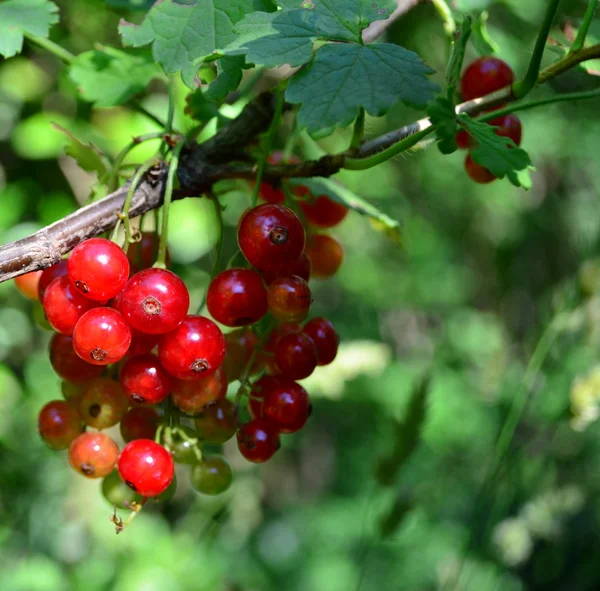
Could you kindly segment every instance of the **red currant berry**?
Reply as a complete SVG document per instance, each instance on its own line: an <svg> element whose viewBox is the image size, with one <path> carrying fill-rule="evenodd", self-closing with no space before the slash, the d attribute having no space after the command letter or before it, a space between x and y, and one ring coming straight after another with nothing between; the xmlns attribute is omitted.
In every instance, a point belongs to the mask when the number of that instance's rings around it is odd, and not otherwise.
<svg viewBox="0 0 600 591"><path fill-rule="evenodd" d="M461 80L461 93L464 100L466 101L481 97L506 87L512 84L514 80L514 74L511 68L502 60L498 58L488 56L479 58L470 64L463 73Z"/></svg>
<svg viewBox="0 0 600 591"><path fill-rule="evenodd" d="M194 415L200 412L209 403L224 398L227 393L228 382L226 374L222 367L207 376L192 380L176 380L172 388L172 399L175 406L187 414Z"/></svg>
<svg viewBox="0 0 600 591"><path fill-rule="evenodd" d="M65 381L61 381L61 391L63 398L76 408L78 408L79 402L83 394L85 382L75 383Z"/></svg>
<svg viewBox="0 0 600 591"><path fill-rule="evenodd" d="M267 313L267 294L259 273L249 269L229 269L219 274L212 280L208 289L206 302L209 313L218 322L226 326L235 327L253 324L262 318Z"/></svg>
<svg viewBox="0 0 600 591"><path fill-rule="evenodd" d="M121 421L127 411L129 404L127 399L123 391L118 382L109 378L97 378L86 383L81 396L78 401L78 410L85 423L89 426L98 429L105 429L115 425Z"/></svg>
<svg viewBox="0 0 600 591"><path fill-rule="evenodd" d="M293 275L298 276L308 282L310 278L311 270L311 263L306 253L303 253L297 260L290 264L285 265L272 271L267 271L263 272L263 277L267 285L270 285L276 278Z"/></svg>
<svg viewBox="0 0 600 591"><path fill-rule="evenodd" d="M274 355L276 346L280 338L285 335L293 332L297 332L301 330L301 325L298 323L285 323L277 325L272 331L267 341L262 350L257 357L257 361L256 364L258 369L266 369L268 374L275 375L279 373L279 371L275 363L275 359Z"/></svg>
<svg viewBox="0 0 600 591"><path fill-rule="evenodd" d="M158 344L160 335L152 335L140 332L130 327L132 337L130 345L126 355L131 357L143 355L151 352Z"/></svg>
<svg viewBox="0 0 600 591"><path fill-rule="evenodd" d="M269 203L280 204L285 202L285 194L282 189L267 182L262 182L260 186L259 195L260 197ZM292 155L285 161L283 152L279 151L276 151L268 156L267 161L270 164L276 164L284 162L297 163L300 161L296 156Z"/></svg>
<svg viewBox="0 0 600 591"><path fill-rule="evenodd" d="M101 489L103 495L110 505L115 506L121 509L131 509L131 503L140 503L143 498L128 487L121 479L117 470L113 470L110 474L103 479Z"/></svg>
<svg viewBox="0 0 600 591"><path fill-rule="evenodd" d="M78 436L71 444L69 448L69 461L74 470L89 478L101 478L106 476L111 473L117 462L119 451L117 444L107 435L101 432L85 432Z"/></svg>
<svg viewBox="0 0 600 591"><path fill-rule="evenodd" d="M343 261L344 252L341 246L337 240L330 236L322 234L315 234L310 237L306 247L306 251L311 263L311 273L314 278L328 278L336 274Z"/></svg>
<svg viewBox="0 0 600 591"><path fill-rule="evenodd" d="M123 250L115 243L103 238L94 238L85 241L76 246L67 262L67 273L72 284L83 294L90 299L98 301L106 301L116 296L124 287L129 276L129 262Z"/></svg>
<svg viewBox="0 0 600 591"><path fill-rule="evenodd" d="M131 273L134 274L145 269L152 267L158 256L159 242L159 235L154 232L142 232L140 241L130 244L127 253L127 257L129 261ZM170 267L170 255L167 248L166 259L166 265Z"/></svg>
<svg viewBox="0 0 600 591"><path fill-rule="evenodd" d="M226 354L222 366L227 376L229 382L239 379L252 354L254 347L258 344L259 340L258 336L250 329L246 328L233 331L225 335L226 349ZM251 373L255 373L260 369L259 364L255 363L255 367L252 368Z"/></svg>
<svg viewBox="0 0 600 591"><path fill-rule="evenodd" d="M298 431L305 425L311 410L309 397L305 389L293 380L280 379L266 390L263 399L262 411L264 419L272 423L280 433L292 433Z"/></svg>
<svg viewBox="0 0 600 591"><path fill-rule="evenodd" d="M99 307L88 311L78 321L73 334L73 345L76 352L81 358L93 364L104 365L115 363L122 359L126 354L131 342L131 332L128 325L122 315L114 309L105 307Z"/></svg>
<svg viewBox="0 0 600 591"><path fill-rule="evenodd" d="M164 269L151 268L141 271L133 276L129 280L116 304L121 312L132 327L141 332L153 334L164 334L176 328L187 315L189 306L189 293L184 283L176 274Z"/></svg>
<svg viewBox="0 0 600 591"><path fill-rule="evenodd" d="M80 416L77 411L70 403L60 400L56 400L48 403L43 407L38 416L38 428L41 438L51 449L60 450L68 448L72 441L81 433L83 428Z"/></svg>
<svg viewBox="0 0 600 591"><path fill-rule="evenodd" d="M316 198L309 194L305 200L299 202L301 208L307 221L311 224L323 228L331 228L341 223L348 213L348 208L324 195L316 197Z"/></svg>
<svg viewBox="0 0 600 591"><path fill-rule="evenodd" d="M118 468L120 476L127 485L137 493L145 497L151 497L158 496L167 489L174 476L174 462L168 451L160 445L149 439L138 439L128 443L121 452L118 459Z"/></svg>
<svg viewBox="0 0 600 591"><path fill-rule="evenodd" d="M275 348L275 361L278 369L284 377L294 380L298 380L306 378L312 374L317 365L318 359L316 346L310 337L300 332L288 334L280 338Z"/></svg>
<svg viewBox="0 0 600 591"><path fill-rule="evenodd" d="M299 322L304 320L308 315L312 301L312 296L310 288L305 280L297 276L288 276L275 279L268 288L268 302L269 310L275 319L281 322Z"/></svg>
<svg viewBox="0 0 600 591"><path fill-rule="evenodd" d="M14 281L17 288L26 298L35 301L39 300L39 292L38 288L41 275L42 275L42 271L33 271L16 277Z"/></svg>
<svg viewBox="0 0 600 591"><path fill-rule="evenodd" d="M466 130L462 129L456 133L455 138L458 149L468 149L471 145L471 136Z"/></svg>
<svg viewBox="0 0 600 591"><path fill-rule="evenodd" d="M90 300L81 294L71 285L67 276L65 275L54 280L47 288L44 295L44 311L47 319L51 326L58 332L69 335L73 333L75 326L82 315L86 312L96 307L98 304Z"/></svg>
<svg viewBox="0 0 600 591"><path fill-rule="evenodd" d="M225 340L221 331L215 323L203 316L190 315L174 330L162 336L159 342L158 354L161 364L171 375L179 379L193 379L205 376L217 370L222 363L225 355Z"/></svg>
<svg viewBox="0 0 600 591"><path fill-rule="evenodd" d="M163 401L170 393L173 383L171 376L162 367L157 357L151 354L129 358L123 365L120 376L120 383L128 398L134 403L158 404Z"/></svg>
<svg viewBox="0 0 600 591"><path fill-rule="evenodd" d="M487 184L492 182L497 179L489 170L473 161L470 154L467 154L464 165L468 176L475 182L481 184Z"/></svg>
<svg viewBox="0 0 600 591"><path fill-rule="evenodd" d="M54 370L62 379L72 383L83 382L100 376L104 368L86 362L77 355L73 347L73 340L72 336L56 333L52 337L49 345L50 355L50 361Z"/></svg>
<svg viewBox="0 0 600 591"><path fill-rule="evenodd" d="M120 431L123 438L126 442L138 439L154 439L160 420L160 416L155 408L146 406L136 406L129 409L120 422Z"/></svg>
<svg viewBox="0 0 600 591"><path fill-rule="evenodd" d="M522 125L520 120L515 114L509 114L489 121L489 125L497 127L495 133L500 136L512 139L516 146L520 146L522 138Z"/></svg>
<svg viewBox="0 0 600 591"><path fill-rule="evenodd" d="M45 291L52 281L57 278L67 274L67 260L61 260L60 262L42 271L38 285L38 292L39 300L43 305Z"/></svg>
<svg viewBox="0 0 600 591"><path fill-rule="evenodd" d="M331 322L324 318L318 317L309 321L301 331L310 337L316 345L318 358L318 365L322 366L330 364L335 358L337 354L339 343L339 336Z"/></svg>
<svg viewBox="0 0 600 591"><path fill-rule="evenodd" d="M254 419L241 427L237 434L238 447L242 455L248 460L255 463L261 463L270 459L280 447L280 441L279 434L271 423L261 419Z"/></svg>
<svg viewBox="0 0 600 591"><path fill-rule="evenodd" d="M264 204L253 208L246 212L240 222L238 230L238 240L240 249L248 261L255 267L262 271L276 269L282 265L291 263L301 256L305 243L305 232L301 222L293 211L283 205L271 204Z"/></svg>
<svg viewBox="0 0 600 591"><path fill-rule="evenodd" d="M194 423L199 437L209 444L221 444L232 438L237 429L237 422L233 403L225 398L209 403L194 419Z"/></svg>
<svg viewBox="0 0 600 591"><path fill-rule="evenodd" d="M205 456L201 462L193 466L190 475L192 485L195 490L206 495L217 495L226 491L230 486L233 479L232 469L226 459L220 456Z"/></svg>
<svg viewBox="0 0 600 591"><path fill-rule="evenodd" d="M262 411L262 405L265 394L277 384L281 378L274 376L264 375L253 384L248 401L248 411L252 418L260 418L263 416Z"/></svg>

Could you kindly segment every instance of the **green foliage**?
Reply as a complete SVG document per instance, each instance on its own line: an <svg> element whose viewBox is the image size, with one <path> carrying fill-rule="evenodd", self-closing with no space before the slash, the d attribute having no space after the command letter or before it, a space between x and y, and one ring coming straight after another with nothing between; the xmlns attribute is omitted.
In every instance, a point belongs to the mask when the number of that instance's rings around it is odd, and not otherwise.
<svg viewBox="0 0 600 591"><path fill-rule="evenodd" d="M456 140L455 138L457 130L457 120L454 103L452 100L442 97L438 97L428 105L427 111L432 123L436 128L436 135L439 141L438 148L442 154L451 154L457 150Z"/></svg>
<svg viewBox="0 0 600 591"><path fill-rule="evenodd" d="M218 102L226 98L229 93L237 89L242 79L244 65L245 61L243 56L224 56L216 62L218 71L216 79L212 82L204 93L205 98L210 101Z"/></svg>
<svg viewBox="0 0 600 591"><path fill-rule="evenodd" d="M51 26L58 22L57 6L48 0L6 0L0 4L0 55L6 58L11 57L21 52L23 44L24 34L42 37L47 37Z"/></svg>
<svg viewBox="0 0 600 591"><path fill-rule="evenodd" d="M84 143L77 139L72 133L55 123L53 127L69 138L70 142L65 149L66 154L74 158L82 169L88 172L95 172L100 177L110 170L106 157L92 142Z"/></svg>

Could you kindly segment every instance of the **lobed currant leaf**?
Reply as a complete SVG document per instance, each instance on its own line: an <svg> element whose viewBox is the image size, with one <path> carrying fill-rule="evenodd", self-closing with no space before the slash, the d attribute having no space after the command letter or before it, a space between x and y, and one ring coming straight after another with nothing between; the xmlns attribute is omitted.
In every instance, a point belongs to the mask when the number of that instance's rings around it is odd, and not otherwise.
<svg viewBox="0 0 600 591"><path fill-rule="evenodd" d="M125 9L133 11L147 11L154 4L155 0L105 0L106 4L118 8Z"/></svg>
<svg viewBox="0 0 600 591"><path fill-rule="evenodd" d="M241 82L245 59L243 56L224 56L216 62L218 72L217 77L208 87L204 92L204 96L208 101L217 102L222 101L231 92L236 90Z"/></svg>
<svg viewBox="0 0 600 591"><path fill-rule="evenodd" d="M327 44L317 51L315 60L307 67L290 79L286 92L286 99L293 104L301 104L298 114L298 122L311 133L336 125L347 126L358 116L361 106L372 116L381 116L400 101L408 105L421 108L432 99L438 87L426 78L432 71L415 53L394 44L377 44L364 46L356 44Z"/></svg>
<svg viewBox="0 0 600 591"><path fill-rule="evenodd" d="M513 140L505 136L500 136L495 133L496 128L486 123L476 121L466 114L461 114L458 118L460 125L464 127L477 144L470 152L473 161L489 170L495 177L500 178L508 177L511 183L517 187L521 186L527 189L531 186L531 180L528 169L532 166L529 156L525 150L517 147Z"/></svg>
<svg viewBox="0 0 600 591"><path fill-rule="evenodd" d="M90 142L86 144L81 141L77 138L68 130L53 122L53 127L58 131L62 133L69 138L70 142L65 148L65 153L75 159L78 165L84 170L88 172L93 172L97 173L99 177L106 173L109 169L107 161L103 154L95 145Z"/></svg>
<svg viewBox="0 0 600 591"><path fill-rule="evenodd" d="M47 38L49 33L50 26L57 23L59 19L57 14L58 8L54 3L47 0L7 0L0 4L0 55L6 58L12 57L22 51L24 37L24 33L36 36Z"/></svg>

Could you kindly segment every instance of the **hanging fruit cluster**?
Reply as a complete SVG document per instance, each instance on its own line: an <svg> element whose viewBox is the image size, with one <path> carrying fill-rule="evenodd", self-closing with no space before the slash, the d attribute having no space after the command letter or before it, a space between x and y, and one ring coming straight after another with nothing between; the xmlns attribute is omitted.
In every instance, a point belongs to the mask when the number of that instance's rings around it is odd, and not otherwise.
<svg viewBox="0 0 600 591"><path fill-rule="evenodd" d="M39 413L39 432L46 445L57 450L67 449L72 469L89 478L103 478L102 492L115 506L137 510L149 498L168 499L176 490L174 463L189 464L192 486L202 494L219 494L229 487L233 476L228 461L214 449L236 435L239 451L249 461L259 463L270 459L280 447L280 435L299 431L313 411L307 391L297 382L335 359L340 337L326 318L307 319L312 301L309 278L332 276L344 258L340 244L321 230L337 225L349 210L325 196L314 197L305 189L296 187L294 205L305 219L308 230L294 211L282 203L282 190L262 182L259 193L265 202L246 211L238 224L238 245L249 266L225 269L213 277L206 294L206 306L212 319L189 313L190 299L185 283L160 261L152 266L158 250L158 235L146 232L124 252L116 243L104 238L89 239L76 246L67 259L47 269L17 278L17 287L28 297L41 301L48 323L56 331L50 342L50 362L61 380L64 399L48 402ZM124 447L103 431L118 424ZM226 398L230 382L241 382L234 401ZM224 334L218 324L233 329ZM245 395L248 401L245 408L239 404Z"/></svg>

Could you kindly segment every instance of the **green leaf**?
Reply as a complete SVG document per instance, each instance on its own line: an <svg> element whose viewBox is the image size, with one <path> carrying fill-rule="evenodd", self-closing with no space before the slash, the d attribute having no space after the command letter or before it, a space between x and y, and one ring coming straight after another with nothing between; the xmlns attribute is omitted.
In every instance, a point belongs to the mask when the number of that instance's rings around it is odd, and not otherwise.
<svg viewBox="0 0 600 591"><path fill-rule="evenodd" d="M94 172L98 174L99 178L109 170L109 167L106 158L100 150L91 143L83 143L69 131L56 123L52 123L54 128L68 137L70 142L65 148L65 153L74 158L82 169L88 172Z"/></svg>
<svg viewBox="0 0 600 591"><path fill-rule="evenodd" d="M49 33L50 26L58 22L58 8L54 3L47 0L7 0L0 4L0 55L6 58L12 57L22 51L24 34L47 38Z"/></svg>
<svg viewBox="0 0 600 591"><path fill-rule="evenodd" d="M193 4L179 4L171 0L164 0L155 4L146 16L141 26L137 26L122 20L119 27L124 45L138 47L152 43L152 52L155 61L160 64L166 73L182 72L182 77L188 86L193 87L198 62L225 47L235 39L234 24L240 21L246 14L262 10L268 12L275 8L269 0L198 0Z"/></svg>
<svg viewBox="0 0 600 591"><path fill-rule="evenodd" d="M499 47L493 40L487 28L488 12L483 10L473 22L472 29L472 43L477 52L482 56L487 56L495 54L499 52Z"/></svg>
<svg viewBox="0 0 600 591"><path fill-rule="evenodd" d="M388 512L382 517L379 523L379 530L382 538L386 538L393 534L400 526L409 512L414 508L414 501L407 493L402 493L397 496Z"/></svg>
<svg viewBox="0 0 600 591"><path fill-rule="evenodd" d="M471 18L466 15L459 29L455 33L454 39L452 45L452 50L448 65L446 74L447 94L450 101L454 104L454 96L461 77L461 71L467 44L472 32Z"/></svg>
<svg viewBox="0 0 600 591"><path fill-rule="evenodd" d="M237 89L242 79L243 70L245 63L245 58L242 56L225 56L217 61L218 76L207 88L204 93L207 100L217 102L221 101L231 92Z"/></svg>
<svg viewBox="0 0 600 591"><path fill-rule="evenodd" d="M200 121L207 121L217 116L218 114L218 109L215 103L208 101L202 89L199 88L186 97L186 106L184 110L185 113L194 119Z"/></svg>
<svg viewBox="0 0 600 591"><path fill-rule="evenodd" d="M286 92L286 99L293 104L301 104L298 116L299 123L313 133L330 126L338 125L347 126L357 117L361 106L372 116L381 116L399 101L418 108L424 107L433 97L438 87L426 78L432 71L416 54L399 46L390 44L376 44L364 46L356 44L328 44L317 50L315 61L290 79Z"/></svg>
<svg viewBox="0 0 600 591"><path fill-rule="evenodd" d="M135 10L144 11L148 10L154 3L155 0L105 0L106 4L113 7L135 11Z"/></svg>
<svg viewBox="0 0 600 591"><path fill-rule="evenodd" d="M437 98L428 105L427 112L432 122L436 128L436 134L439 141L438 148L442 154L450 154L457 150L456 140L457 122L454 104L448 98L440 97L435 97Z"/></svg>
<svg viewBox="0 0 600 591"><path fill-rule="evenodd" d="M289 184L303 186L308 188L313 196L319 196L324 195L335 201L340 203L362 215L368 216L372 221L376 227L397 243L401 244L402 239L400 222L389 217L374 206L360 197L340 183L332 179L317 177L312 178L292 179Z"/></svg>
<svg viewBox="0 0 600 591"><path fill-rule="evenodd" d="M464 113L458 116L459 122L476 141L477 146L470 150L471 157L478 164L485 167L497 178L503 178L507 176L511 183L517 187L521 186L528 189L531 185L531 181L528 170L531 164L528 154L522 149L517 147L509 137L500 136L495 133L496 128L486 123L476 121Z"/></svg>
<svg viewBox="0 0 600 591"><path fill-rule="evenodd" d="M116 49L106 47L101 50L92 50L79 54L69 70L69 76L77 86L82 98L93 103L98 107L107 107L123 104L136 94L145 90L152 79L161 76L160 70L148 59L142 56L132 55Z"/></svg>

